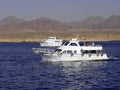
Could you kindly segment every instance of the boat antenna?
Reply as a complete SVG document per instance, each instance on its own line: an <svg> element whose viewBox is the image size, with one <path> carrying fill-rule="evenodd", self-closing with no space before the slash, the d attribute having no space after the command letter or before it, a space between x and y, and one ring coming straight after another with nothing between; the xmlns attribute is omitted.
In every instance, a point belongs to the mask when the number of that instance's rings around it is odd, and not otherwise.
<svg viewBox="0 0 120 90"><path fill-rule="evenodd" d="M76 38L77 40L79 36L77 34Z"/></svg>
<svg viewBox="0 0 120 90"><path fill-rule="evenodd" d="M86 39L86 37L83 37L84 42Z"/></svg>

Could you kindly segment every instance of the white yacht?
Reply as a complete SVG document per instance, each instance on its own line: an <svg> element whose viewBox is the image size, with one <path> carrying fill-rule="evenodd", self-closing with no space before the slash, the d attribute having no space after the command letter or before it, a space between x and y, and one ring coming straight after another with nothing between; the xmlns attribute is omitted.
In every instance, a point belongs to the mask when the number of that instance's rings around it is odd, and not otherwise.
<svg viewBox="0 0 120 90"><path fill-rule="evenodd" d="M41 48L33 48L33 50L34 52L42 55L42 59L45 61L73 61L88 60L104 60L109 59L106 53L103 52L103 47L100 45L94 45L96 44L91 42L85 41L79 41L76 39L72 39L71 41L67 41L63 44L62 45L55 49Z"/></svg>
<svg viewBox="0 0 120 90"><path fill-rule="evenodd" d="M62 40L55 37L47 37L49 38L45 40L40 42L41 47L42 46L46 46L51 47L60 46L62 44Z"/></svg>

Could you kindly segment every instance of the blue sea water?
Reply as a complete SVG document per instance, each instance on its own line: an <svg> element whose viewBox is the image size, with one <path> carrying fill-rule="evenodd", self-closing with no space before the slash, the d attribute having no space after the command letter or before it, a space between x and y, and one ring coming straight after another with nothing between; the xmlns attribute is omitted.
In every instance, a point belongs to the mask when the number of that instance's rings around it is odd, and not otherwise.
<svg viewBox="0 0 120 90"><path fill-rule="evenodd" d="M99 89L100 90L109 90L107 89L114 90L119 90L120 88L120 41L108 41L104 42L97 42L95 43L103 45L104 49L108 55L112 57L109 61L90 61L70 62L41 62L41 56L38 55L32 52L32 48L35 47L39 47L39 43L24 43L26 42L18 43L0 43L0 90L87 90L95 90Z"/></svg>

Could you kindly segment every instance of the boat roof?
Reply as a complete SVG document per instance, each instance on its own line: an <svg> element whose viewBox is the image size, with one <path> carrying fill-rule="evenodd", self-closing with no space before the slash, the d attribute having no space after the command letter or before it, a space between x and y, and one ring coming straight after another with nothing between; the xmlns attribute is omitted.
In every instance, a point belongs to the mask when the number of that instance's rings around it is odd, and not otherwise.
<svg viewBox="0 0 120 90"><path fill-rule="evenodd" d="M47 37L50 39L56 39L56 37Z"/></svg>
<svg viewBox="0 0 120 90"><path fill-rule="evenodd" d="M59 49L63 49L64 48L69 49L80 48L84 50L102 50L102 46L100 45L96 45L92 42L88 41L90 42L86 41L80 41L76 39L78 38L74 38L72 39L68 42L65 42L61 47L60 45ZM79 44L82 42L83 42L83 45Z"/></svg>

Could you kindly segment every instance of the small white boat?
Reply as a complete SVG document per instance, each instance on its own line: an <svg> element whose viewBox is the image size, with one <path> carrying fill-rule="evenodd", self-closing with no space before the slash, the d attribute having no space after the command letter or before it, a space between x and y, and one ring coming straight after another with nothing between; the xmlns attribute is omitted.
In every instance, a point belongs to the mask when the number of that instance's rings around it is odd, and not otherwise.
<svg viewBox="0 0 120 90"><path fill-rule="evenodd" d="M41 54L42 55L42 59L45 61L73 61L88 60L105 60L109 59L106 53L103 53L103 47L100 45L94 45L96 44L91 42L85 41L79 41L76 39L72 39L71 41L67 41L62 45L55 49L41 48L37 48L37 49L35 48L33 49L35 53Z"/></svg>
<svg viewBox="0 0 120 90"><path fill-rule="evenodd" d="M45 40L40 42L40 45L43 46L53 47L60 46L62 44L62 40L55 37L47 37L49 38Z"/></svg>

